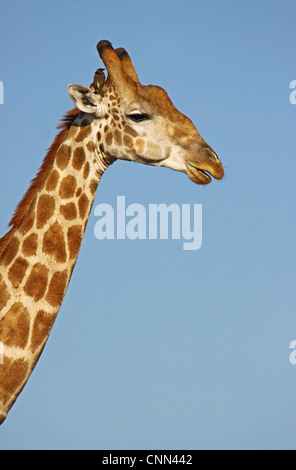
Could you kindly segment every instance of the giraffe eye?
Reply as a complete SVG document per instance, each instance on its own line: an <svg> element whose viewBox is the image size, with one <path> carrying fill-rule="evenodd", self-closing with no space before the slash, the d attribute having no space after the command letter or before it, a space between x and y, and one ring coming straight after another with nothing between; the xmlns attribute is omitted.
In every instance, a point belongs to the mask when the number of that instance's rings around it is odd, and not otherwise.
<svg viewBox="0 0 296 470"><path fill-rule="evenodd" d="M149 120L150 118L151 117L147 114L138 112L134 112L130 114L129 113L128 118L135 122L141 122L145 120Z"/></svg>

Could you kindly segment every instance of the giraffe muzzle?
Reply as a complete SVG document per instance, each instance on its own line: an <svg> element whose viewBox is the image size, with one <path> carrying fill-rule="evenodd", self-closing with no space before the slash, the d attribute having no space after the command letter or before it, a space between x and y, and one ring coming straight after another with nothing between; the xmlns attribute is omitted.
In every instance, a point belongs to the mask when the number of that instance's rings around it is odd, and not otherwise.
<svg viewBox="0 0 296 470"><path fill-rule="evenodd" d="M200 158L195 162L191 161L186 163L187 169L187 175L194 183L199 184L205 185L211 182L213 176L216 179L222 179L224 175L224 169L222 164L216 153L209 147L206 147L202 153L202 158Z"/></svg>

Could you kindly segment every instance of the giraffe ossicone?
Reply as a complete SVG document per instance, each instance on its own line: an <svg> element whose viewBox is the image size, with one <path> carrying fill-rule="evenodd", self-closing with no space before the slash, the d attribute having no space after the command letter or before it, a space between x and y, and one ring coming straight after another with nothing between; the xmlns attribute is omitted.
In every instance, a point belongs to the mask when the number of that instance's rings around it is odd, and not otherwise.
<svg viewBox="0 0 296 470"><path fill-rule="evenodd" d="M92 86L68 85L68 91L77 108L67 113L60 126L60 131L48 152L38 173L16 210L10 224L10 230L0 241L0 337L1 351L0 376L0 425L5 419L8 412L25 385L41 354L60 308L74 268L82 241L98 184L105 170L117 159L133 161L149 165L167 167L187 174L192 181L199 184L209 184L212 176L218 179L223 178L223 167L215 152L202 138L190 119L178 111L162 88L150 85L146 86L141 84L128 54L124 49L114 49L109 41L99 41L97 48L108 73L106 80L102 69L97 69Z"/></svg>

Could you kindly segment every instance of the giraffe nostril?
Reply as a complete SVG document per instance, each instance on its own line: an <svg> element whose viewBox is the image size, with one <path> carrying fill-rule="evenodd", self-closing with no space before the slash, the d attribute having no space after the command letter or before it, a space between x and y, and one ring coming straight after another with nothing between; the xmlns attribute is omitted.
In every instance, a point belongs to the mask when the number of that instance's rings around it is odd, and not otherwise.
<svg viewBox="0 0 296 470"><path fill-rule="evenodd" d="M219 159L217 155L211 148L207 148L206 151L207 156L213 161L218 163Z"/></svg>

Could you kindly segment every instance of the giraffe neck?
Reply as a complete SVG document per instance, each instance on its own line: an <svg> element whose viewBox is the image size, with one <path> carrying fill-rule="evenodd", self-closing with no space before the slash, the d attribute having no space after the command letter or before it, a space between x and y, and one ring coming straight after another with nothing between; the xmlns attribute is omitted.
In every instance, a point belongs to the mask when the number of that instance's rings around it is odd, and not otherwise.
<svg viewBox="0 0 296 470"><path fill-rule="evenodd" d="M103 153L98 151L95 142L96 134L93 124L81 114L76 118L59 147L44 177L35 191L20 223L12 228L0 258L0 338L4 351L4 363L0 365L0 425L4 420L8 412L27 381L44 347L66 292L79 251L97 187L103 173L112 162Z"/></svg>

